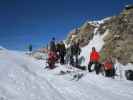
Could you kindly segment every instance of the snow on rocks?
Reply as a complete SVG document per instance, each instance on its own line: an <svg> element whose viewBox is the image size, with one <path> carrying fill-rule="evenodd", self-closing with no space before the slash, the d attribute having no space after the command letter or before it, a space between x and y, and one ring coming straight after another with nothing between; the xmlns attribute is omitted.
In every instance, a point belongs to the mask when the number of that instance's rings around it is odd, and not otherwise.
<svg viewBox="0 0 133 100"><path fill-rule="evenodd" d="M111 19L111 17L108 17L101 20L93 21L88 21L88 23L94 26L95 26L99 27L100 25L101 24L102 24L106 21Z"/></svg>
<svg viewBox="0 0 133 100"><path fill-rule="evenodd" d="M81 51L82 51L80 55L81 58L83 56L85 58L85 62L82 63L82 65L87 65L89 61L89 54L91 51L93 46L94 47L95 47L97 51L100 51L102 48L104 44L103 38L108 34L109 30L106 30L104 34L102 35L101 36L98 32L96 35L96 32L98 31L94 30L94 34L95 34L93 38L89 43L87 46L83 47ZM96 29L97 29L97 28L96 27Z"/></svg>

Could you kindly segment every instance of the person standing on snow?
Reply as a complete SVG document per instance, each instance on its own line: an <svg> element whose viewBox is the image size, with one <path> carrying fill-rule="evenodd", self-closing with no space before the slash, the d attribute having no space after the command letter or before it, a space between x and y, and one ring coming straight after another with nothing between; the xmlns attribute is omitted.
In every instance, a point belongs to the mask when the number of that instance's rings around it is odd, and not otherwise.
<svg viewBox="0 0 133 100"><path fill-rule="evenodd" d="M55 68L55 64L57 57L55 53L56 52L50 51L48 53L48 67L51 69Z"/></svg>
<svg viewBox="0 0 133 100"><path fill-rule="evenodd" d="M28 48L29 52L28 54L31 56L32 54L33 48L32 44L29 44Z"/></svg>
<svg viewBox="0 0 133 100"><path fill-rule="evenodd" d="M78 42L74 42L71 46L71 52L70 63L71 65L76 67L77 65L78 67L78 57L80 54L81 50L79 44L79 40Z"/></svg>
<svg viewBox="0 0 133 100"><path fill-rule="evenodd" d="M29 52L32 52L33 47L31 43L29 46Z"/></svg>
<svg viewBox="0 0 133 100"><path fill-rule="evenodd" d="M64 43L62 42L64 41L61 41L59 47L59 52L60 64L65 64L65 62L64 58L66 54L66 48Z"/></svg>
<svg viewBox="0 0 133 100"><path fill-rule="evenodd" d="M100 54L96 51L95 47L92 47L92 52L90 54L90 61L88 65L88 68L89 72L92 72L91 67L94 63L95 66L94 69L96 72L96 74L99 74L100 68L99 64Z"/></svg>

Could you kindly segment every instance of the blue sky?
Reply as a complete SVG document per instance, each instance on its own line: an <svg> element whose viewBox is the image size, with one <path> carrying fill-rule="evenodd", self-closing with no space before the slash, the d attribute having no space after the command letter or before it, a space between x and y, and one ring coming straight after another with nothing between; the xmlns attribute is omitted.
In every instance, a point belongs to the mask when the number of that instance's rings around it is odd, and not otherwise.
<svg viewBox="0 0 133 100"><path fill-rule="evenodd" d="M60 40L65 39L69 31L74 28L79 26L85 22L87 20L97 20L106 17L119 14L119 12L123 9L124 5L129 4L133 4L133 0L0 0L0 45L1 45L9 49L25 50L28 44L32 43L35 48L41 47L46 45L53 36L58 40Z"/></svg>

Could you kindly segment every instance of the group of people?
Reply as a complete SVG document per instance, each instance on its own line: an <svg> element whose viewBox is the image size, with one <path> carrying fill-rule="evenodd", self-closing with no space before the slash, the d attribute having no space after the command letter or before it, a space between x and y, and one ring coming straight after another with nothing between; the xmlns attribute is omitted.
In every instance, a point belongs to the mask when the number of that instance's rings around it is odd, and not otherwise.
<svg viewBox="0 0 133 100"><path fill-rule="evenodd" d="M78 57L80 54L81 50L79 46L79 43L77 42L73 42L70 46L66 47L63 41L61 41L57 43L55 43L55 38L52 38L52 39L49 44L49 48L48 59L48 63L50 68L54 68L55 66L55 62L58 62L63 65L64 64L68 64L73 66L77 66L78 64Z"/></svg>
<svg viewBox="0 0 133 100"><path fill-rule="evenodd" d="M100 53L96 51L95 47L92 47L92 52L90 54L90 60L88 65L88 69L90 73L92 70L91 68L93 64L95 65L93 70L97 71L96 72L96 74L98 74L102 71L103 72L104 71L105 72L105 76L110 77L114 77L115 75L115 69L114 64L112 60L112 57L107 57L103 63L100 63Z"/></svg>
<svg viewBox="0 0 133 100"><path fill-rule="evenodd" d="M55 67L55 62L58 62L59 60L60 64L65 64L65 62L64 58L66 54L66 48L64 43L63 42L63 41L60 42L56 44L55 42L55 38L51 38L53 39L50 41L49 47L48 60L49 68L51 68L51 69Z"/></svg>
<svg viewBox="0 0 133 100"><path fill-rule="evenodd" d="M68 64L74 67L79 67L80 65L79 60L79 56L81 52L81 47L80 49L79 41L71 43L72 44L66 47L64 43L63 42L63 41L58 42L60 43L55 43L55 38L51 38L53 39L51 40L49 45L48 60L49 68L51 69L55 68L55 63L58 62L61 64ZM106 76L109 77L114 77L115 73L115 70L113 62L111 57L107 57L105 61L102 63L100 63L100 53L96 51L95 47L92 47L92 52L90 53L90 57L88 65L88 71L90 72L95 71L97 75L98 74L102 71L104 71ZM92 69L92 65L96 65L94 67L94 69Z"/></svg>

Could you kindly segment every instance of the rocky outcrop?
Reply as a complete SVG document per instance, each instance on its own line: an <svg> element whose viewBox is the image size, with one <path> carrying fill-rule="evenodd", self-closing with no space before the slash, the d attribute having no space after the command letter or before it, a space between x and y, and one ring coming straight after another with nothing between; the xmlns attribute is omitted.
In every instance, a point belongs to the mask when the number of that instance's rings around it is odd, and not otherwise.
<svg viewBox="0 0 133 100"><path fill-rule="evenodd" d="M107 34L104 38L105 43L101 51L101 54L106 53L105 55L108 56L112 56L117 59L118 59L120 63L125 64L129 63L133 63L133 8L130 4L130 6L125 6L124 10L118 15L117 16L113 16L109 18L105 19L107 20L102 20L102 23L99 23L99 21L91 22L86 22L80 28L79 27L77 32L76 30L73 34L69 34L69 38L67 38L67 43L71 43L69 42L72 41L80 40L80 45L83 46L87 45L89 42L93 37L94 33L100 33L101 35L107 31L105 30L109 30L108 35ZM72 35L75 35L75 37L73 40ZM101 59L102 62L105 59ZM95 32L96 31L98 32Z"/></svg>
<svg viewBox="0 0 133 100"><path fill-rule="evenodd" d="M78 39L78 35L80 30L79 28L74 28L76 29L71 30L68 35L66 42L66 44L70 44Z"/></svg>
<svg viewBox="0 0 133 100"><path fill-rule="evenodd" d="M118 59L122 64L133 63L132 59L133 55L133 9L128 9L130 10L124 10L120 15L112 17L109 21L105 22L99 29L100 33L101 33L107 29L111 30L110 31L108 35L104 38L105 44L102 50L100 51L103 52L107 52L107 56L112 56Z"/></svg>
<svg viewBox="0 0 133 100"><path fill-rule="evenodd" d="M79 28L75 29L70 32L66 41L68 41L65 43L69 44L71 44L69 43L76 41L74 42L79 41L80 41L80 46L82 46L82 47L88 44L91 39L93 38L94 32L93 34L95 27L96 29L96 26L91 24L87 22L85 23Z"/></svg>
<svg viewBox="0 0 133 100"><path fill-rule="evenodd" d="M94 33L93 33L95 28L97 27L93 25L92 25L89 23L85 23L84 25L80 27L80 34L79 32L78 37L80 41L80 45L83 46L87 45L89 42L93 37Z"/></svg>

